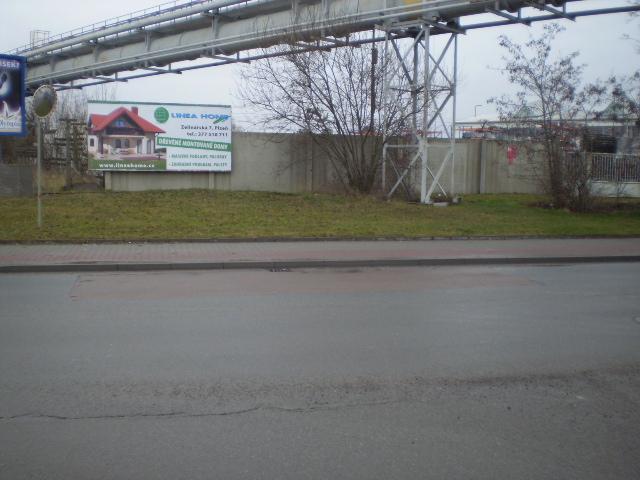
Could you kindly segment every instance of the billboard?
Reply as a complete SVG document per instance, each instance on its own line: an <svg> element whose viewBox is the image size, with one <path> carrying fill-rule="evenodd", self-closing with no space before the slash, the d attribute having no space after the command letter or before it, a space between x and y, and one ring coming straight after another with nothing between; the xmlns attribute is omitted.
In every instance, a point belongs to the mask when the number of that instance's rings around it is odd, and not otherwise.
<svg viewBox="0 0 640 480"><path fill-rule="evenodd" d="M22 136L26 135L25 85L26 75L26 59L22 57L10 55L0 54L0 135Z"/></svg>
<svg viewBox="0 0 640 480"><path fill-rule="evenodd" d="M232 138L231 133L231 106L163 103L89 101L88 106L88 142L89 170L129 171L181 171L186 172L209 171L226 172L231 171Z"/></svg>

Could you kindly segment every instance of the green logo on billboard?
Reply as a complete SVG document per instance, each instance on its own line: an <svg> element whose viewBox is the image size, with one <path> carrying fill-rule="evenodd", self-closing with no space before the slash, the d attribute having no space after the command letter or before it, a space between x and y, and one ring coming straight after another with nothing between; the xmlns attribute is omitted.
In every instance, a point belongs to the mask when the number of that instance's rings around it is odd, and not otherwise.
<svg viewBox="0 0 640 480"><path fill-rule="evenodd" d="M169 117L169 113L167 109L163 107L158 107L154 112L154 119L160 123L164 123L168 121Z"/></svg>

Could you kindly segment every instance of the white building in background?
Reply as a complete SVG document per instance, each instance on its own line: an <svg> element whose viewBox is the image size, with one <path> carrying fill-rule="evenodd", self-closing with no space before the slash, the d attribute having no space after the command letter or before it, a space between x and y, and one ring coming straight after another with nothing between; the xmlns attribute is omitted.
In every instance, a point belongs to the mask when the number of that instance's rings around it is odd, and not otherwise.
<svg viewBox="0 0 640 480"><path fill-rule="evenodd" d="M155 142L157 134L166 132L162 129L140 116L137 107L128 108L120 107L106 115L96 114L91 114L89 119L88 144L88 153L96 158L139 158L158 157L155 153L156 146Z"/></svg>

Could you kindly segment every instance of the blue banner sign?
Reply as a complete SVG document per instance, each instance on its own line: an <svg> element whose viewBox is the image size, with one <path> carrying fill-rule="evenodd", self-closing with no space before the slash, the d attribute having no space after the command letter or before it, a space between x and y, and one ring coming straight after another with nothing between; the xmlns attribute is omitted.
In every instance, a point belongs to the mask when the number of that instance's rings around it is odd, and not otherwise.
<svg viewBox="0 0 640 480"><path fill-rule="evenodd" d="M0 135L21 136L26 135L25 83L26 77L26 59L22 57L4 54L0 54Z"/></svg>

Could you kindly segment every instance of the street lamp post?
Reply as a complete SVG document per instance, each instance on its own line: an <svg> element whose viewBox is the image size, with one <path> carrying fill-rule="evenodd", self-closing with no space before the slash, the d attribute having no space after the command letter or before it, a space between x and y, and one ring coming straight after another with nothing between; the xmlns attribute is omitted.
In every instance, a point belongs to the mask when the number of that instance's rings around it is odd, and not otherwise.
<svg viewBox="0 0 640 480"><path fill-rule="evenodd" d="M37 171L36 169L37 177L37 225L40 229L42 226L42 199L41 201L42 193L42 147L42 123L40 118L36 116L35 120L37 144Z"/></svg>
<svg viewBox="0 0 640 480"><path fill-rule="evenodd" d="M57 94L53 87L49 85L43 85L36 90L33 96L32 106L35 117L35 121L37 144L37 224L40 229L43 223L42 195L42 178L43 146L42 129L43 120L47 118L54 110L57 102Z"/></svg>

